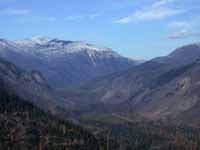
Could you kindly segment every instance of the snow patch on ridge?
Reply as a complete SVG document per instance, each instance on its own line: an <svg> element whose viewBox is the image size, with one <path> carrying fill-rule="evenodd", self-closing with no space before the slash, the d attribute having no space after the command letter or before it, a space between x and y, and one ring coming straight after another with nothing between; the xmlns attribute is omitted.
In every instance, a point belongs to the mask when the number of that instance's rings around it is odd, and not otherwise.
<svg viewBox="0 0 200 150"><path fill-rule="evenodd" d="M31 40L38 44L42 44L41 45L45 44L53 39L50 38L45 36L35 36L34 38L33 36Z"/></svg>
<svg viewBox="0 0 200 150"><path fill-rule="evenodd" d="M51 57L55 58L64 57L67 55L78 53L87 54L90 58L92 62L96 62L94 61L98 59L96 58L123 58L118 53L108 48L100 47L95 45L89 44L85 42L81 41L68 41L56 39L52 39L44 36L37 36L30 39L27 39L19 41L15 41L16 44L20 47L21 47L22 51L27 53L30 55L36 55L41 57L45 57L50 59Z"/></svg>

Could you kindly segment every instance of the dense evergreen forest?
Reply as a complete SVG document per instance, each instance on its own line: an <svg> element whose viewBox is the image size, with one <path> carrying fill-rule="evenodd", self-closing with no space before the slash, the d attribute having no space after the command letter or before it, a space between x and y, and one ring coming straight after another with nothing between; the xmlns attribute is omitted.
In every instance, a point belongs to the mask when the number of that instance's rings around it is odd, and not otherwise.
<svg viewBox="0 0 200 150"><path fill-rule="evenodd" d="M70 149L77 150L99 150L100 147L98 142L95 137L82 128L69 122L64 121L44 112L36 107L32 104L28 102L22 100L18 97L14 95L9 94L5 91L1 89L0 92L0 150L72 150Z"/></svg>
<svg viewBox="0 0 200 150"><path fill-rule="evenodd" d="M200 130L196 128L167 125L162 123L148 122L133 122L123 121L118 118L106 118L102 117L98 121L97 117L90 120L86 120L82 122L88 129L83 128L68 121L65 121L39 109L31 103L23 100L17 96L9 93L1 87L0 94L0 150L200 150Z"/></svg>
<svg viewBox="0 0 200 150"><path fill-rule="evenodd" d="M186 126L168 124L162 122L140 121L133 122L129 122L115 118L107 117L107 119L104 115L104 118L96 119L86 120L83 121L93 132L97 134L97 137L100 137L102 141L106 142L105 139L109 140L109 149L116 150L200 150L200 129Z"/></svg>

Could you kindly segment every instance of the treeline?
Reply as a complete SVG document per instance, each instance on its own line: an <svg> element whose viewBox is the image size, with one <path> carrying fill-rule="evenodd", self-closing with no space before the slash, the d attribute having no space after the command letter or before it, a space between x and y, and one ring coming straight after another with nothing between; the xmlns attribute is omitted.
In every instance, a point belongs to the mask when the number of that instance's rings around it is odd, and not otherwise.
<svg viewBox="0 0 200 150"><path fill-rule="evenodd" d="M103 141L105 141L101 143L104 143L109 142L109 150L200 150L200 129L188 127L171 125L163 123L151 122L135 122L119 124L113 124L111 123L105 124L105 122L101 123L100 121L93 121L88 124L93 124L96 128L95 132L99 131L98 133L98 137ZM108 142L107 135L110 134L109 138Z"/></svg>

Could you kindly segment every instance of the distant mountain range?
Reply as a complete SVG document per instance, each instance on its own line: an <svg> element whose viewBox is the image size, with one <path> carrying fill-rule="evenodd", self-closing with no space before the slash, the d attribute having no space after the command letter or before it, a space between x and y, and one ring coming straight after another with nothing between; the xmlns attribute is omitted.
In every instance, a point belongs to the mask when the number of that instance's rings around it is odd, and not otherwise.
<svg viewBox="0 0 200 150"><path fill-rule="evenodd" d="M56 39L41 38L40 37L29 40L17 41L13 42L6 40L0 40L0 73L0 77L5 84L7 89L23 98L27 98L42 108L55 114L59 114L63 116L68 116L73 119L78 120L84 115L97 114L114 114L134 117L151 120L161 120L176 123L181 123L198 126L200 125L200 121L198 117L200 101L199 87L200 77L200 44L191 44L178 48L173 52L167 56L152 59L141 64L136 61L123 57L111 50L106 48L101 48L82 42L65 41Z"/></svg>
<svg viewBox="0 0 200 150"><path fill-rule="evenodd" d="M94 78L125 70L141 62L139 62L120 56L119 54L108 48L102 48L83 42L71 41L67 41L56 39L51 39L43 37L33 37L35 38L19 41L10 41L2 39L0 41L0 56L20 67L25 70L37 70L41 72L52 87L60 88L78 85L84 82Z"/></svg>

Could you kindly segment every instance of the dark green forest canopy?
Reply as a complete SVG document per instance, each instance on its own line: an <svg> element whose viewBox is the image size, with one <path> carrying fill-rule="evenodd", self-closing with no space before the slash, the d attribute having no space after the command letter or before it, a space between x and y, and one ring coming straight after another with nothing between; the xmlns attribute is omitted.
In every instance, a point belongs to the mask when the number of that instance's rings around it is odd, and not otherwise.
<svg viewBox="0 0 200 150"><path fill-rule="evenodd" d="M0 92L0 149L3 150L11 149L12 150L19 150L38 149L53 150L72 149L97 150L99 149L99 145L97 140L88 132L79 126L71 123L67 121L64 121L44 112L36 107L32 104L26 101L21 100L19 97L11 94L8 94L5 90L1 89Z"/></svg>

